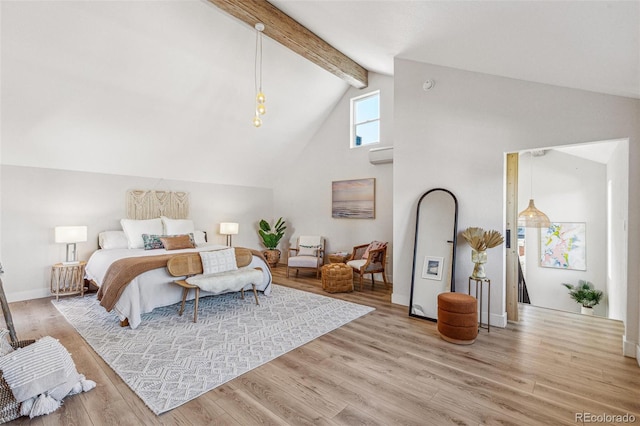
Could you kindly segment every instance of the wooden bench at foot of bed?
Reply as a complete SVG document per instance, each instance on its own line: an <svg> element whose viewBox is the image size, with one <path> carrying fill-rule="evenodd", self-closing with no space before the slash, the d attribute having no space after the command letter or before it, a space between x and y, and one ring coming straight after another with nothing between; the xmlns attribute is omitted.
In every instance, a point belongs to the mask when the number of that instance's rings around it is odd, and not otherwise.
<svg viewBox="0 0 640 426"><path fill-rule="evenodd" d="M174 257L167 262L167 269L172 276L186 276L189 278L175 281L173 282L183 288L182 302L179 312L180 317L184 311L185 304L188 294L191 289L195 289L194 314L194 322L197 322L199 295L200 290L206 291L217 295L232 292L241 292L242 299L244 299L244 288L251 284L257 306L259 303L256 286L263 278L263 272L261 268L241 267L234 270L210 274L203 274L203 269L201 259L199 253L189 253Z"/></svg>

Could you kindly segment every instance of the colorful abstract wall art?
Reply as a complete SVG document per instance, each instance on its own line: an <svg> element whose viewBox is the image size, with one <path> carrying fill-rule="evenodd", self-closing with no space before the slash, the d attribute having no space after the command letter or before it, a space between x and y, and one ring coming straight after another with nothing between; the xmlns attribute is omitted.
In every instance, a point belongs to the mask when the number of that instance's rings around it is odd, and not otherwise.
<svg viewBox="0 0 640 426"><path fill-rule="evenodd" d="M561 223L553 222L549 228L540 230L540 266L545 267L573 270L586 270L586 223Z"/></svg>

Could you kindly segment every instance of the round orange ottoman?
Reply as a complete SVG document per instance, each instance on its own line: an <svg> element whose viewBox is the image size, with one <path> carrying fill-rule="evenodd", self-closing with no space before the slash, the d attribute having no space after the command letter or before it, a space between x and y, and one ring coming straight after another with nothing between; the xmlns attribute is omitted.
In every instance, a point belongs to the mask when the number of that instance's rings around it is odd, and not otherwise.
<svg viewBox="0 0 640 426"><path fill-rule="evenodd" d="M474 343L478 333L477 299L472 296L466 294L449 292L438 294L438 312L437 327L440 334L441 338L451 343L468 345Z"/></svg>

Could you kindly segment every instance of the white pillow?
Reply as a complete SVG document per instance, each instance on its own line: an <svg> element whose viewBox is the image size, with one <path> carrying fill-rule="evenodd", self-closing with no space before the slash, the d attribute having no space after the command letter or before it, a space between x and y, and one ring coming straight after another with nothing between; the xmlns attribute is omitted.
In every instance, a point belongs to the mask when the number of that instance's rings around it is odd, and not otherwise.
<svg viewBox="0 0 640 426"><path fill-rule="evenodd" d="M315 245L311 246L303 245L299 245L298 257L299 256L311 256L315 257L317 256L317 252L320 247L321 246Z"/></svg>
<svg viewBox="0 0 640 426"><path fill-rule="evenodd" d="M124 231L104 231L99 234L99 247L103 249L124 249L128 248L128 240L126 235Z"/></svg>
<svg viewBox="0 0 640 426"><path fill-rule="evenodd" d="M197 230L193 232L194 240L196 246L201 246L206 244L207 243L206 238L206 233L203 231L197 231Z"/></svg>
<svg viewBox="0 0 640 426"><path fill-rule="evenodd" d="M209 274L229 271L238 269L236 264L235 251L232 247L227 249L225 249L207 252L200 252L203 268L203 274Z"/></svg>
<svg viewBox="0 0 640 426"><path fill-rule="evenodd" d="M128 242L128 248L133 249L144 248L144 242L142 238L142 234L146 234L163 235L163 225L160 218L145 220L123 219L121 221L121 225L126 235Z"/></svg>
<svg viewBox="0 0 640 426"><path fill-rule="evenodd" d="M0 358L0 368L3 372L4 378L11 389L17 402L22 402L69 382L69 391L79 379L75 365L68 351L55 339L49 336L45 336L34 343L10 354Z"/></svg>
<svg viewBox="0 0 640 426"><path fill-rule="evenodd" d="M160 216L164 226L164 234L169 235L179 235L193 233L195 232L193 220L183 219L172 219L164 216Z"/></svg>

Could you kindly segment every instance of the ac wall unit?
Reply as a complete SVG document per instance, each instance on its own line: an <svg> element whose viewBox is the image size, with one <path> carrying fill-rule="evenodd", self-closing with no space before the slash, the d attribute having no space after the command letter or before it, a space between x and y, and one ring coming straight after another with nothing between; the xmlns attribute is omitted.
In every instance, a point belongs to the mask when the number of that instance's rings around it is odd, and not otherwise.
<svg viewBox="0 0 640 426"><path fill-rule="evenodd" d="M370 163L376 165L378 164L393 163L393 146L387 147L373 148L369 150L369 159Z"/></svg>

